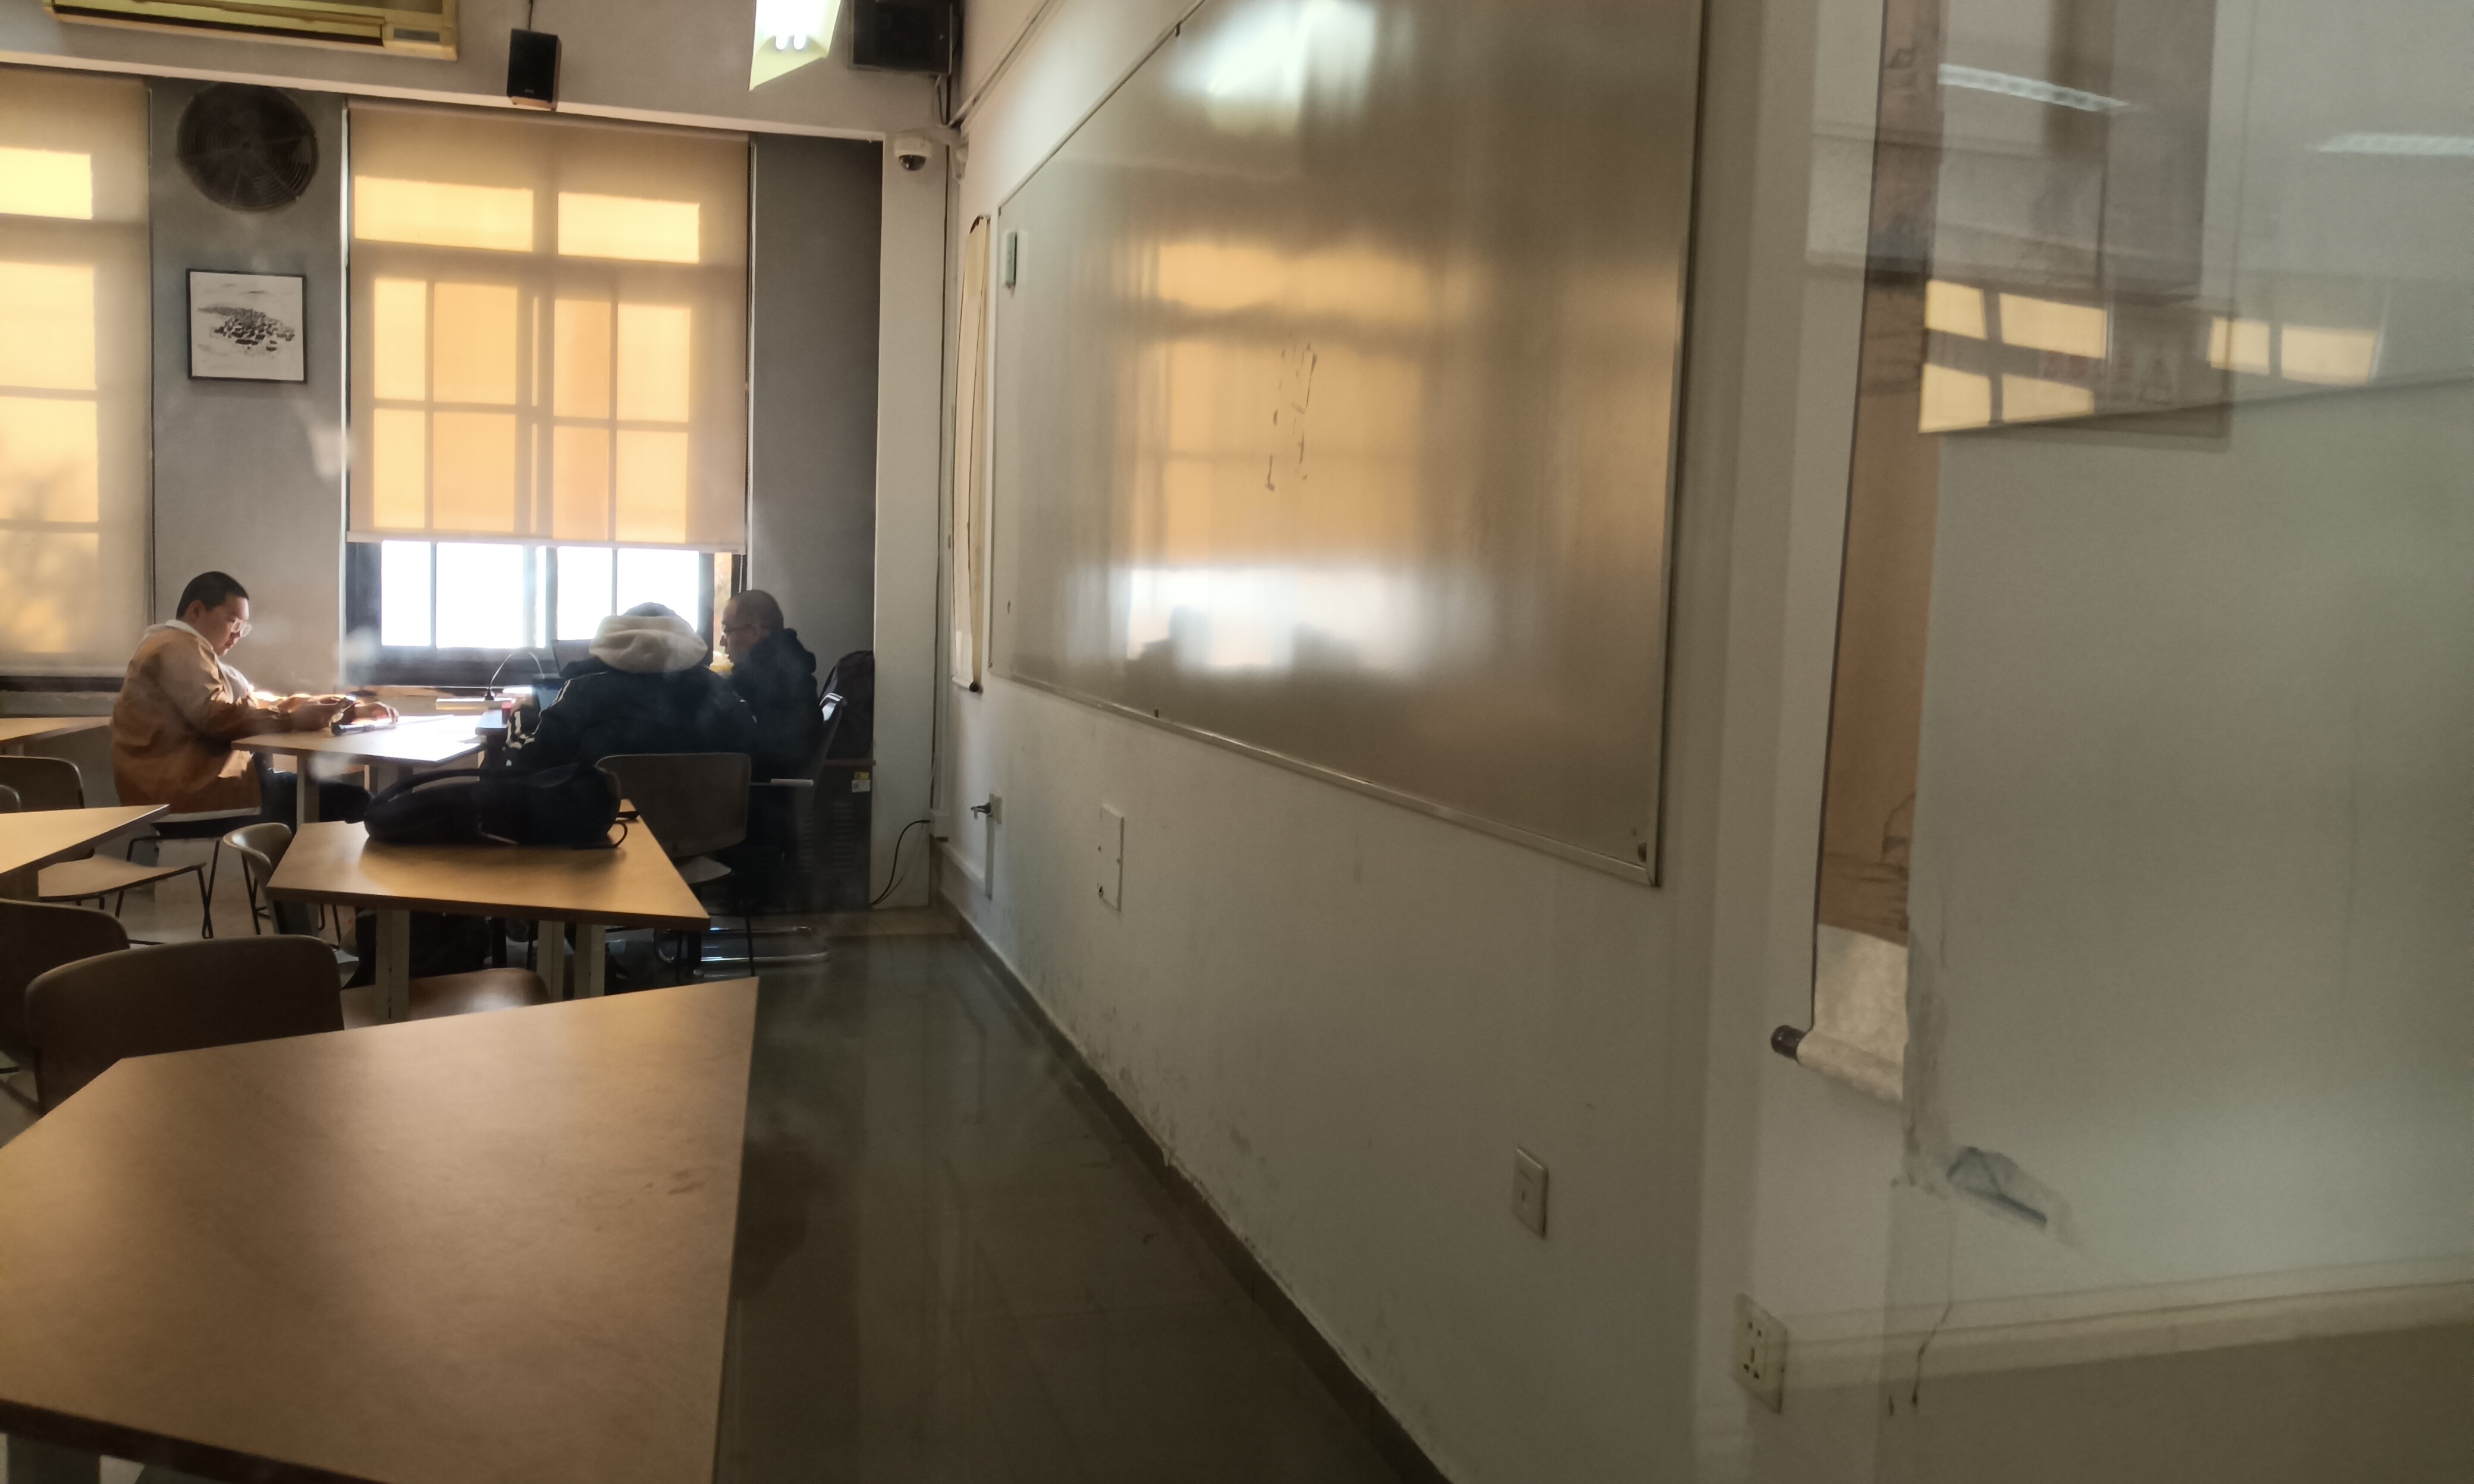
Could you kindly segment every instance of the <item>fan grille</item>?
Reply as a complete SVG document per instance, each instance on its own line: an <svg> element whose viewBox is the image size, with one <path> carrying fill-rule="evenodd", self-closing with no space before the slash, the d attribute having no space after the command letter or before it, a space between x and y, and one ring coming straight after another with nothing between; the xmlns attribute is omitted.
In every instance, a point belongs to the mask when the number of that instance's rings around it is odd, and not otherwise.
<svg viewBox="0 0 2474 1484"><path fill-rule="evenodd" d="M205 197L230 209L255 212L276 209L300 198L314 179L319 163L319 149L314 126L301 108L280 90L260 86L218 83L200 91L183 109L177 132L177 155L184 173Z"/></svg>

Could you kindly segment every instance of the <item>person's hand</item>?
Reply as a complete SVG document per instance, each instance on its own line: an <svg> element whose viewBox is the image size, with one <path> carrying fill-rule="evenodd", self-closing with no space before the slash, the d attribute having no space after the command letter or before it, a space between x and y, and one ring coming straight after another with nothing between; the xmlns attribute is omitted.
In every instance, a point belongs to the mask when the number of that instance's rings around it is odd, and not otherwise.
<svg viewBox="0 0 2474 1484"><path fill-rule="evenodd" d="M400 721L400 715L390 705L376 701L361 701L352 706L351 719L356 721L382 721L391 723Z"/></svg>
<svg viewBox="0 0 2474 1484"><path fill-rule="evenodd" d="M291 718L294 730L315 730L329 727L352 708L353 703L350 697L313 697L305 699L291 711Z"/></svg>

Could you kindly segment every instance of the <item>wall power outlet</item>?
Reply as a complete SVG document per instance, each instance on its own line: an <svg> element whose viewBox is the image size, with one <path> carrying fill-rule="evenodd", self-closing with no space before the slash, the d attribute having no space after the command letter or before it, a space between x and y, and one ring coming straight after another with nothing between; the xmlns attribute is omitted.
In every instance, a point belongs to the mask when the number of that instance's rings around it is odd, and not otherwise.
<svg viewBox="0 0 2474 1484"><path fill-rule="evenodd" d="M1788 1350L1788 1332L1783 1325L1743 1294L1735 1297L1734 1371L1736 1381L1773 1412L1783 1412Z"/></svg>

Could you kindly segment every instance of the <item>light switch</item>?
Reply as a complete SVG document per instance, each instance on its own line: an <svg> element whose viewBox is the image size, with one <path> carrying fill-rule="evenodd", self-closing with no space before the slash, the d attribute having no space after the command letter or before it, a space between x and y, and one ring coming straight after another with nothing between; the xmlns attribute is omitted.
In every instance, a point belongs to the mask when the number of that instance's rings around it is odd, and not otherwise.
<svg viewBox="0 0 2474 1484"><path fill-rule="evenodd" d="M1100 809L1095 844L1095 870L1098 897L1103 903L1113 909L1122 909L1123 863L1125 822L1123 814L1115 808L1103 804Z"/></svg>

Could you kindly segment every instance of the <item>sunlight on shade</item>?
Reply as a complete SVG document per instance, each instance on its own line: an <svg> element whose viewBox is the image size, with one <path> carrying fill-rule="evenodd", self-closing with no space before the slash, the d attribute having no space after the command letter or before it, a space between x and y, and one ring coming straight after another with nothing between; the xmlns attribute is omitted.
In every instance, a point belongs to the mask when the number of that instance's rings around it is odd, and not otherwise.
<svg viewBox="0 0 2474 1484"><path fill-rule="evenodd" d="M435 284L433 401L513 405L517 401L518 376L519 296L513 285L445 283Z"/></svg>
<svg viewBox="0 0 2474 1484"><path fill-rule="evenodd" d="M12 601L0 606L0 648L27 655L62 655L79 648L92 620L81 607L98 586L100 541L99 534L0 531L0 589L12 593Z"/></svg>
<svg viewBox="0 0 2474 1484"><path fill-rule="evenodd" d="M561 427L554 429L552 452L552 534L561 540L605 540L610 539L611 466L611 433L604 427Z"/></svg>
<svg viewBox="0 0 2474 1484"><path fill-rule="evenodd" d="M687 539L690 439L686 432L621 430L617 434L617 538L621 541L675 542Z"/></svg>
<svg viewBox="0 0 2474 1484"><path fill-rule="evenodd" d="M2000 297L2002 340L2010 345L2095 359L2105 358L2108 346L2108 315L2102 308L2067 303L2033 297L2003 293Z"/></svg>
<svg viewBox="0 0 2474 1484"><path fill-rule="evenodd" d="M682 422L689 420L691 405L691 311L687 306L621 304L618 312L617 416L621 419Z"/></svg>
<svg viewBox="0 0 2474 1484"><path fill-rule="evenodd" d="M2360 385L2370 381L2377 360L2378 335L2372 331L2285 324L2281 330L2281 375L2290 380L2327 385Z"/></svg>
<svg viewBox="0 0 2474 1484"><path fill-rule="evenodd" d="M610 416L612 367L612 307L606 300L557 299L553 323L554 345L553 404L556 417L600 419Z"/></svg>
<svg viewBox="0 0 2474 1484"><path fill-rule="evenodd" d="M353 185L353 235L361 240L529 252L533 248L534 194L529 188L489 186L356 176Z"/></svg>
<svg viewBox="0 0 2474 1484"><path fill-rule="evenodd" d="M372 518L380 529L418 529L426 524L426 417L417 410L380 408L374 412L371 432Z"/></svg>
<svg viewBox="0 0 2474 1484"><path fill-rule="evenodd" d="M436 645L441 648L508 650L525 643L523 565L528 549L519 544L440 543L436 550Z"/></svg>
<svg viewBox="0 0 2474 1484"><path fill-rule="evenodd" d="M2270 370L2271 324L2264 321L2217 317L2211 324L2209 362L2213 368L2266 375Z"/></svg>
<svg viewBox="0 0 2474 1484"><path fill-rule="evenodd" d="M1991 421L1991 382L1988 376L1927 363L1922 371L1920 430L1928 432L1986 426Z"/></svg>
<svg viewBox="0 0 2474 1484"><path fill-rule="evenodd" d="M431 545L423 541L390 541L380 542L380 641L382 646L425 648L431 644Z"/></svg>
<svg viewBox="0 0 2474 1484"><path fill-rule="evenodd" d="M698 203L651 200L563 192L559 196L559 251L562 255L690 264L700 261L700 206Z"/></svg>
<svg viewBox="0 0 2474 1484"><path fill-rule="evenodd" d="M95 269L87 264L0 263L0 386L24 389L93 391L96 387Z"/></svg>
<svg viewBox="0 0 2474 1484"><path fill-rule="evenodd" d="M2033 421L2085 416L2095 411L2095 394L2091 388L2049 379L2008 374L2001 376L2003 422Z"/></svg>
<svg viewBox="0 0 2474 1484"><path fill-rule="evenodd" d="M1985 297L1982 289L1932 278L1927 282L1925 319L1928 329L1953 335L1981 339L1986 335Z"/></svg>
<svg viewBox="0 0 2474 1484"><path fill-rule="evenodd" d="M1271 0L1244 12L1212 34L1215 42L1201 58L1193 78L1214 122L1226 127L1285 132L1296 129L1309 97L1345 106L1361 102L1373 62L1378 23L1374 9L1361 0Z"/></svg>
<svg viewBox="0 0 2474 1484"><path fill-rule="evenodd" d="M0 214L85 220L93 218L92 156L86 154L0 146Z"/></svg>
<svg viewBox="0 0 2474 1484"><path fill-rule="evenodd" d="M427 284L422 281L379 278L374 283L372 298L372 391L378 399L422 400L426 396L427 345Z"/></svg>
<svg viewBox="0 0 2474 1484"><path fill-rule="evenodd" d="M94 401L0 396L0 519L67 523L93 523L100 519L98 410Z"/></svg>
<svg viewBox="0 0 2474 1484"><path fill-rule="evenodd" d="M750 90L828 56L840 0L757 0L749 85Z"/></svg>
<svg viewBox="0 0 2474 1484"><path fill-rule="evenodd" d="M517 423L515 415L443 411L434 414L433 529L445 532L513 532L516 528Z"/></svg>

